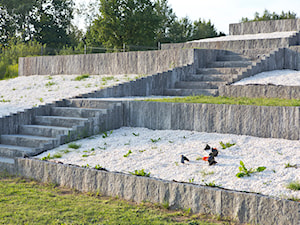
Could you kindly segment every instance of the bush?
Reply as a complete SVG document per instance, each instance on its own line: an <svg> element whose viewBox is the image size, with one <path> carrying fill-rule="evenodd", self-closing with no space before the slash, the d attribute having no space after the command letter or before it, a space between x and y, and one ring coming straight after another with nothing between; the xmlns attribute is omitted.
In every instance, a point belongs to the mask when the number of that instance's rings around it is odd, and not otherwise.
<svg viewBox="0 0 300 225"><path fill-rule="evenodd" d="M6 69L6 71L4 77L5 79L17 77L18 75L18 64L14 64L12 65L8 65Z"/></svg>

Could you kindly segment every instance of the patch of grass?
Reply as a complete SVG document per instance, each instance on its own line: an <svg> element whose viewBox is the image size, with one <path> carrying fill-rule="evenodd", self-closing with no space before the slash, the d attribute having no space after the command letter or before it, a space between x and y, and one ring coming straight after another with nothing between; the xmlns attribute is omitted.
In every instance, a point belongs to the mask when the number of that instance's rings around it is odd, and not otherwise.
<svg viewBox="0 0 300 225"><path fill-rule="evenodd" d="M12 102L10 100L0 99L0 102L6 103L7 102Z"/></svg>
<svg viewBox="0 0 300 225"><path fill-rule="evenodd" d="M86 79L90 77L91 76L87 74L83 74L83 75L78 76L73 80L78 81L80 81Z"/></svg>
<svg viewBox="0 0 300 225"><path fill-rule="evenodd" d="M107 132L103 132L102 137L102 138L106 138L110 136L113 132L113 131L112 129L109 133Z"/></svg>
<svg viewBox="0 0 300 225"><path fill-rule="evenodd" d="M52 86L56 84L55 82L50 81L44 85L47 87L48 87Z"/></svg>
<svg viewBox="0 0 300 225"><path fill-rule="evenodd" d="M50 154L50 153L46 156L41 158L41 160L45 161L46 160L52 159L52 158Z"/></svg>
<svg viewBox="0 0 300 225"><path fill-rule="evenodd" d="M140 176L150 177L150 172L148 173L143 170L145 169L140 169L142 170L136 170L133 172L128 172L133 175Z"/></svg>
<svg viewBox="0 0 300 225"><path fill-rule="evenodd" d="M133 133L135 132L131 133L135 136L139 136L139 133Z"/></svg>
<svg viewBox="0 0 300 225"><path fill-rule="evenodd" d="M289 184L287 184L286 188L291 189L289 190L299 191L300 189L300 182L298 181L294 181L290 182Z"/></svg>
<svg viewBox="0 0 300 225"><path fill-rule="evenodd" d="M206 183L205 182L205 186L216 187L220 187L223 185L219 185L215 184L215 181L212 182Z"/></svg>
<svg viewBox="0 0 300 225"><path fill-rule="evenodd" d="M152 143L156 143L162 139L160 138L156 139L150 139Z"/></svg>
<svg viewBox="0 0 300 225"><path fill-rule="evenodd" d="M68 146L68 148L77 149L78 149L82 146L75 143L69 143Z"/></svg>
<svg viewBox="0 0 300 225"><path fill-rule="evenodd" d="M127 154L126 152L125 156L124 154L123 157L128 157L132 152L130 149Z"/></svg>
<svg viewBox="0 0 300 225"><path fill-rule="evenodd" d="M163 205L157 206L148 202L139 204L110 197L103 197L99 192L83 194L71 189L60 187L56 185L44 184L28 179L11 177L0 174L0 198L1 224L126 224L138 224L142 225L151 224L160 224L164 225L171 224L196 224L200 225L217 224L225 224L218 221L213 220L214 217L195 214L193 215L184 216L184 211L166 210L170 207L168 201L164 201Z"/></svg>
<svg viewBox="0 0 300 225"><path fill-rule="evenodd" d="M254 168L247 169L242 161L240 161L239 171L241 171L235 175L237 176L235 177L241 178L245 176L249 176L253 173L260 172L264 171L266 168L267 167L259 167L256 169L252 169Z"/></svg>
<svg viewBox="0 0 300 225"><path fill-rule="evenodd" d="M285 168L297 168L297 164L293 164L287 163L286 165L285 163Z"/></svg>
<svg viewBox="0 0 300 225"><path fill-rule="evenodd" d="M224 149L229 148L235 145L235 143L232 143L232 144L228 142L227 143L223 143L222 141L220 142L219 142L223 150Z"/></svg>
<svg viewBox="0 0 300 225"><path fill-rule="evenodd" d="M114 77L113 76L109 76L107 77L103 77L102 80L104 82L112 80L114 80Z"/></svg>
<svg viewBox="0 0 300 225"><path fill-rule="evenodd" d="M220 104L241 105L247 105L268 106L300 106L300 99L295 99L287 100L289 99L269 98L251 98L241 97L235 98L231 97L227 97L217 96L219 97L205 96L202 95L198 96L191 96L180 98L182 97L174 98L150 99L142 100L145 101L166 102L188 103L192 103L213 104Z"/></svg>

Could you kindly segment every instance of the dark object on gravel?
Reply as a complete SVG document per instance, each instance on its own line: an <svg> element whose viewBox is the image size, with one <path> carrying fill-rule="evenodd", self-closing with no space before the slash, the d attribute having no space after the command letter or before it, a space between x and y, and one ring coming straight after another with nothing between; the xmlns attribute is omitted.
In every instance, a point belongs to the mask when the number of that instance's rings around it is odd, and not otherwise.
<svg viewBox="0 0 300 225"><path fill-rule="evenodd" d="M189 159L183 155L181 155L181 163L184 163L184 161L189 161Z"/></svg>

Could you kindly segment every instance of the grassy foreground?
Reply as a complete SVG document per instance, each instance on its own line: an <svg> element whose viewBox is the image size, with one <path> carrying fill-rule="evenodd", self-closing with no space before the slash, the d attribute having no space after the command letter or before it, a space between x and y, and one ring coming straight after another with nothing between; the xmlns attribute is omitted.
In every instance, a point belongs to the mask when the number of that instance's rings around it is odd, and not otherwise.
<svg viewBox="0 0 300 225"><path fill-rule="evenodd" d="M189 210L177 211L171 211L160 205L154 205L149 203L137 204L121 200L115 198L101 197L100 195L84 194L68 189L49 184L44 184L28 179L12 177L0 173L0 224L123 224L188 224L192 225L221 224L235 224L229 221L221 221L216 218L202 215L191 215Z"/></svg>
<svg viewBox="0 0 300 225"><path fill-rule="evenodd" d="M193 96L183 97L173 98L151 99L144 100L147 101L166 102L183 103L195 103L216 104L221 104L242 105L247 105L268 106L300 106L300 99L290 99L268 98L252 98L240 97L236 98L232 97L227 97L217 96L219 97L206 96L200 95L202 96Z"/></svg>

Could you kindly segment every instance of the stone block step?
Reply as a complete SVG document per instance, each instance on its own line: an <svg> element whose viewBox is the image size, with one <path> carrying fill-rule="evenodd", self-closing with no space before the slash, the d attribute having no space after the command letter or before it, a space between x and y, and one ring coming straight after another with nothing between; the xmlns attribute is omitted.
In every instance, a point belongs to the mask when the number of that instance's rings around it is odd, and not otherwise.
<svg viewBox="0 0 300 225"><path fill-rule="evenodd" d="M76 99L70 99L68 103L67 104L68 107L88 108L105 109L109 109L114 107L115 106L121 106L121 102L111 101L106 101L105 99L95 98L80 98Z"/></svg>
<svg viewBox="0 0 300 225"><path fill-rule="evenodd" d="M246 68L236 67L232 67L234 68L200 68L196 69L196 74L213 75L223 74L234 75L238 74L242 71L246 70Z"/></svg>
<svg viewBox="0 0 300 225"><path fill-rule="evenodd" d="M54 116L73 117L89 118L90 117L98 117L102 115L107 113L107 109L97 109L85 108L67 107L52 107L51 110L51 115Z"/></svg>
<svg viewBox="0 0 300 225"><path fill-rule="evenodd" d="M5 171L11 174L15 174L16 173L15 166L15 160L12 158L8 158L0 156L0 171Z"/></svg>
<svg viewBox="0 0 300 225"><path fill-rule="evenodd" d="M237 78L237 75L215 74L190 74L192 75L188 75L185 80L188 81L213 81L232 82L234 78Z"/></svg>
<svg viewBox="0 0 300 225"><path fill-rule="evenodd" d="M165 89L164 91L164 95L167 96L187 96L200 95L213 96L217 96L218 94L218 89Z"/></svg>
<svg viewBox="0 0 300 225"><path fill-rule="evenodd" d="M218 87L226 84L226 82L210 82L202 81L204 82L190 81L180 81L175 83L175 89L217 89Z"/></svg>
<svg viewBox="0 0 300 225"><path fill-rule="evenodd" d="M250 61L216 61L214 62L208 63L207 66L209 68L224 68L245 67L252 65L252 62Z"/></svg>
<svg viewBox="0 0 300 225"><path fill-rule="evenodd" d="M246 57L236 53L228 53L224 55L222 55L217 57L217 61L249 61L249 58Z"/></svg>
<svg viewBox="0 0 300 225"><path fill-rule="evenodd" d="M58 135L68 135L72 128L60 127L53 126L35 125L21 125L19 131L20 134L30 135L39 136L51 137L55 137Z"/></svg>
<svg viewBox="0 0 300 225"><path fill-rule="evenodd" d="M38 136L27 135L17 134L13 134L11 135L1 135L1 144L7 145L24 146L24 147L37 148L46 147L44 148L50 149L55 147L59 145L59 140L58 140L55 138L44 137ZM45 146L42 145L46 144L45 145Z"/></svg>
<svg viewBox="0 0 300 225"><path fill-rule="evenodd" d="M85 121L86 123L88 120L88 118L80 118L70 117L52 116L36 116L34 119L34 124L36 125L53 126L64 127L68 127L70 128L77 125L83 125Z"/></svg>
<svg viewBox="0 0 300 225"><path fill-rule="evenodd" d="M13 158L0 157L0 163L3 163L10 164L14 165L15 161Z"/></svg>
<svg viewBox="0 0 300 225"><path fill-rule="evenodd" d="M37 150L35 148L31 148L19 146L7 145L0 144L0 155L3 157L13 158L14 157L20 157L29 156L33 155L37 153Z"/></svg>

